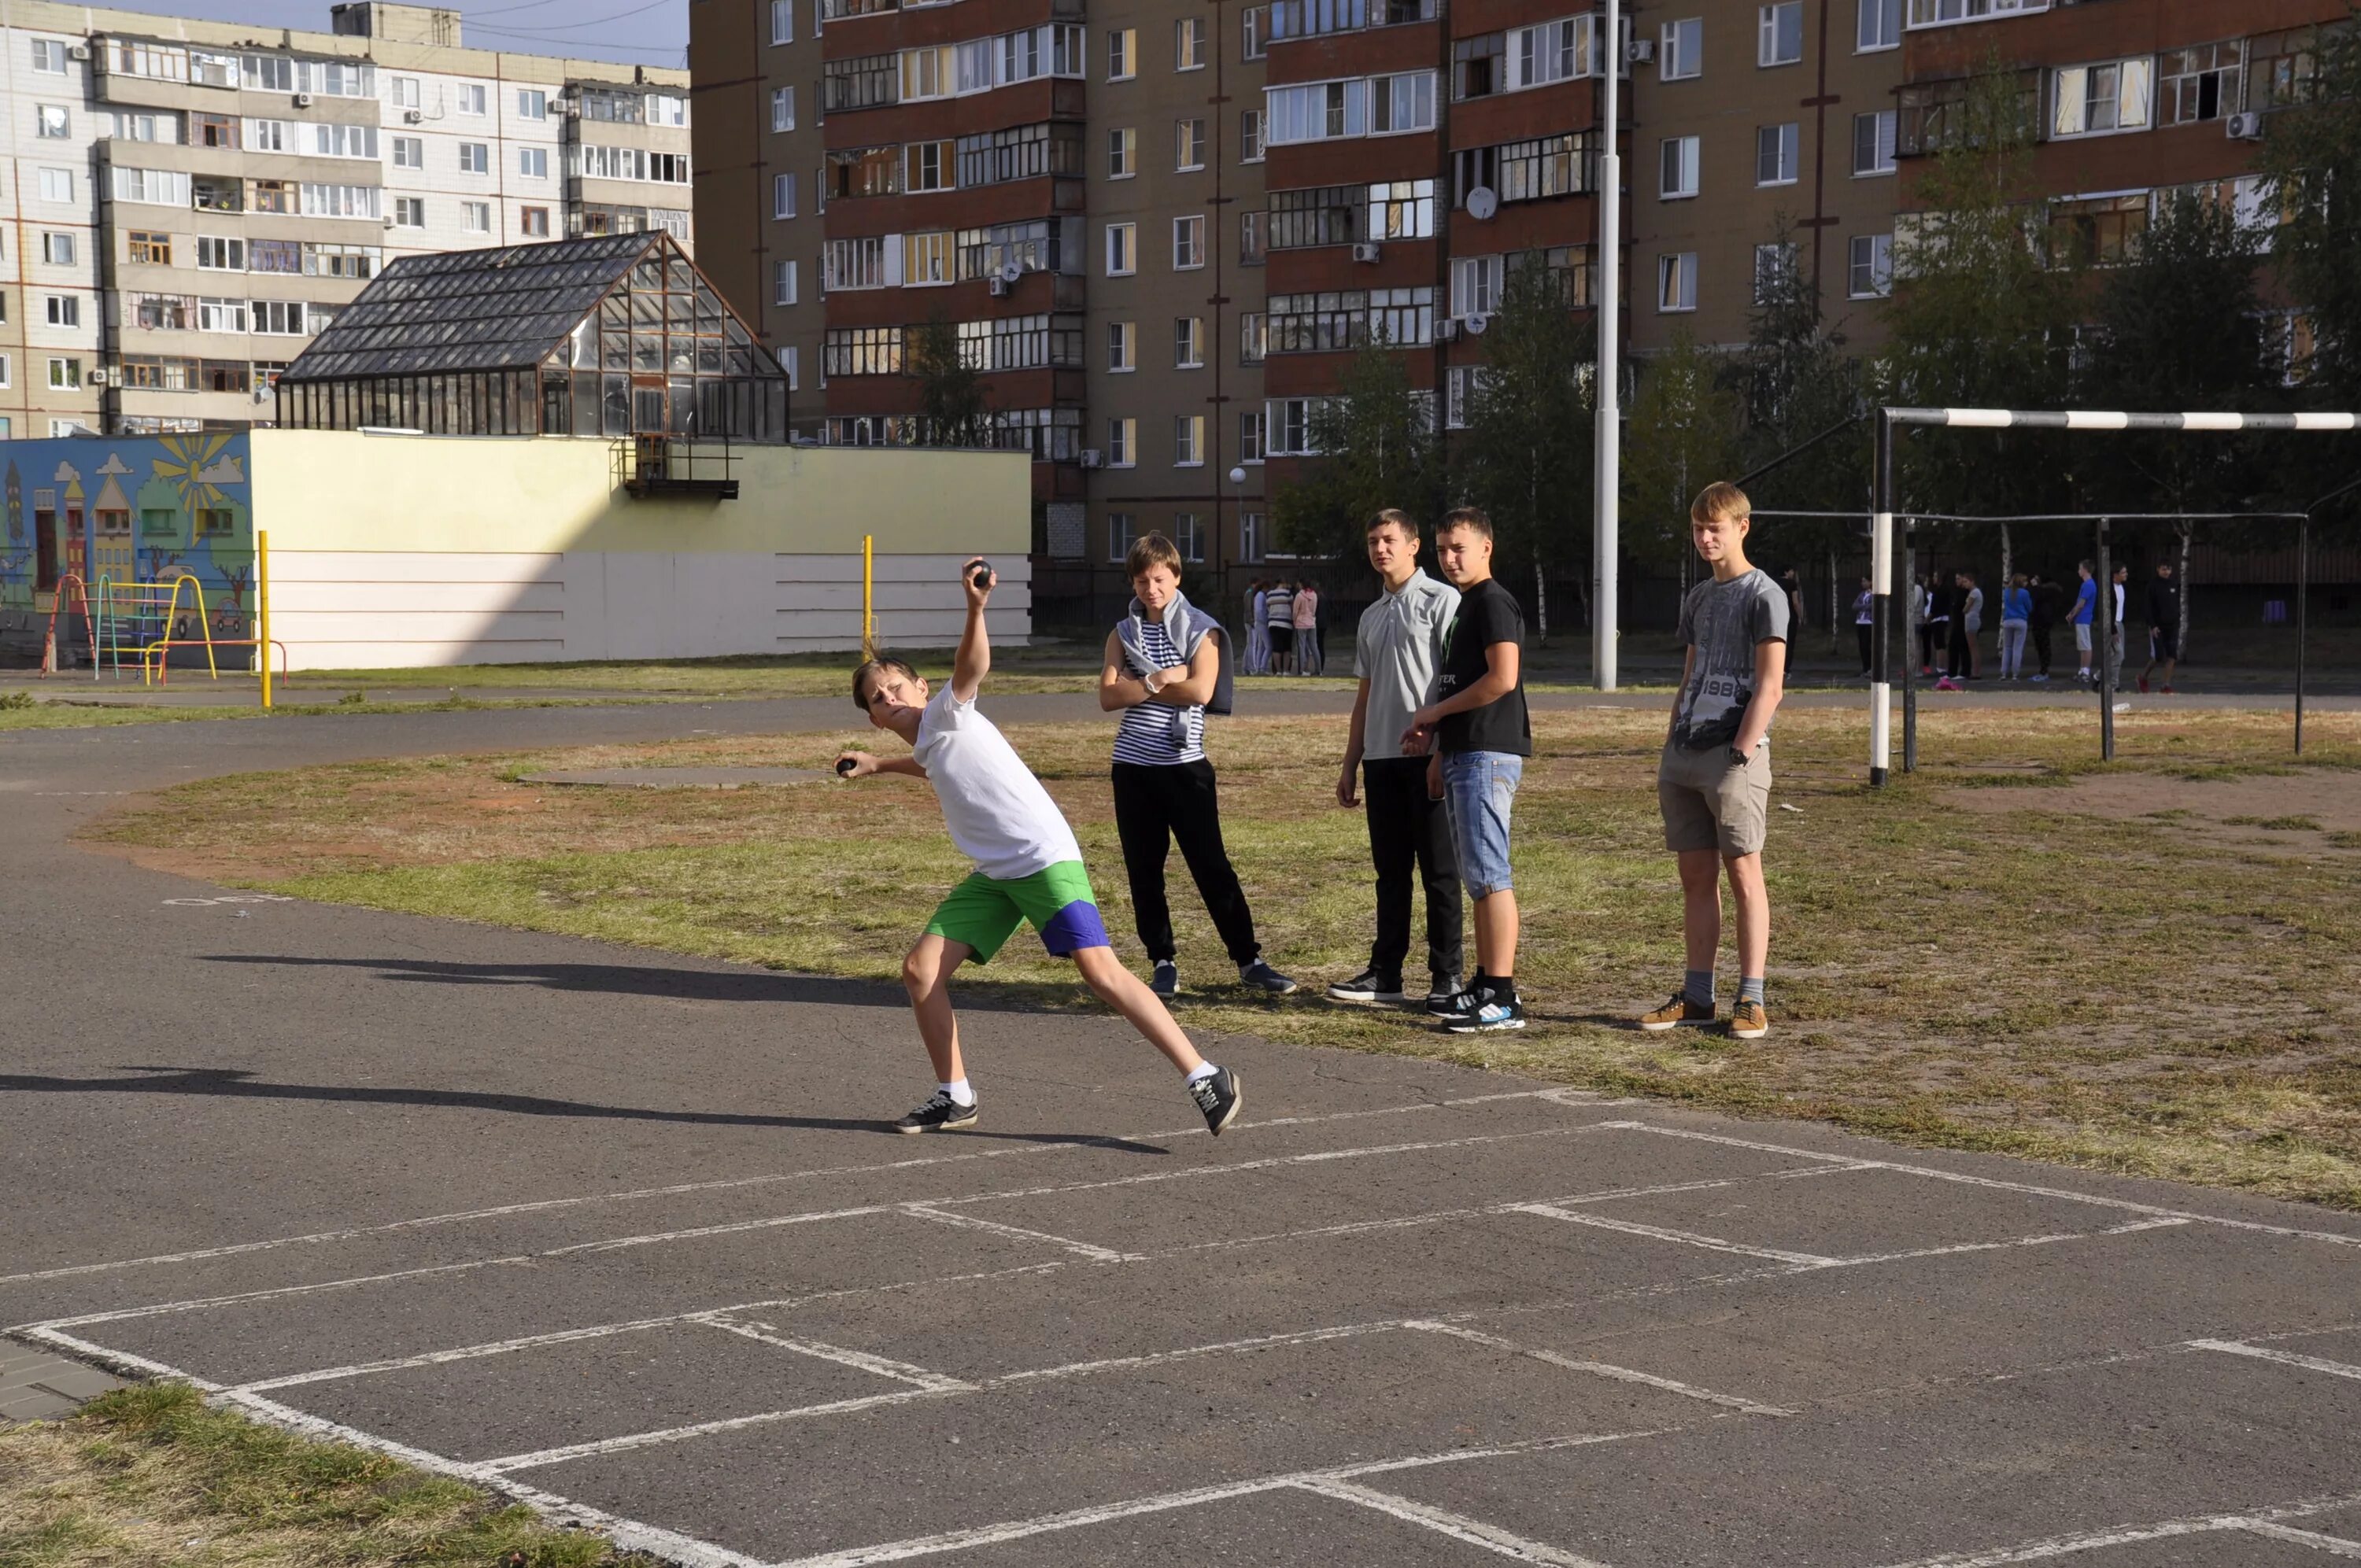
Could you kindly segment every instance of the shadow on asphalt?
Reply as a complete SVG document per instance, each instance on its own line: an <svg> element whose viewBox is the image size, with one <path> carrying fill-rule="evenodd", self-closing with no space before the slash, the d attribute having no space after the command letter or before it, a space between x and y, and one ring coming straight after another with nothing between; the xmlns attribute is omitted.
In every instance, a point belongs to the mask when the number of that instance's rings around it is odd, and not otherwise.
<svg viewBox="0 0 2361 1568"><path fill-rule="evenodd" d="M209 962L298 967L335 967L372 970L382 979L466 985L532 985L557 991L733 1002L810 1003L908 1008L907 997L898 986L871 981L648 966L555 963L538 964L480 964L397 959L342 959L267 954L205 954ZM963 1010L995 1012L1040 1011L1035 1002L1055 994L1054 988L1036 986L991 987L978 977L961 990L958 1005Z"/></svg>
<svg viewBox="0 0 2361 1568"><path fill-rule="evenodd" d="M628 1107L511 1093L405 1087L282 1083L256 1080L248 1070L215 1068L126 1065L115 1071L156 1075L138 1078L76 1078L35 1074L0 1074L0 1092L126 1092L350 1102L492 1112L515 1115L633 1120L692 1124L875 1133L902 1137L890 1123L874 1120ZM1033 1144L1084 1146L1142 1154L1170 1153L1160 1146L1110 1136L966 1131L960 1136Z"/></svg>

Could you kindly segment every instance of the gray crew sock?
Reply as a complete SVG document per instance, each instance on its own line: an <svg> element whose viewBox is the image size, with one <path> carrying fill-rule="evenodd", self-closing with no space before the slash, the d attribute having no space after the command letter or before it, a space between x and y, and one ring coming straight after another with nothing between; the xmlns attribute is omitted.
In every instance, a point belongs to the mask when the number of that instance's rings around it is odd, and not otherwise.
<svg viewBox="0 0 2361 1568"><path fill-rule="evenodd" d="M1715 972L1709 969L1705 970L1689 970L1685 971L1686 976L1683 992L1685 1000L1693 1004L1709 1008L1715 1004Z"/></svg>
<svg viewBox="0 0 2361 1568"><path fill-rule="evenodd" d="M1752 1003L1759 1005L1764 1002L1764 978L1760 976L1741 978L1739 1000L1740 1003Z"/></svg>

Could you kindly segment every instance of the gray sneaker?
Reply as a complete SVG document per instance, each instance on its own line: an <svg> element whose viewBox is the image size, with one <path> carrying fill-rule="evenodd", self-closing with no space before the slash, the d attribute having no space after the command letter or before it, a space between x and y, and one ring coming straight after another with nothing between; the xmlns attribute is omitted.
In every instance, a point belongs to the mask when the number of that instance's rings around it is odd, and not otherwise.
<svg viewBox="0 0 2361 1568"><path fill-rule="evenodd" d="M1160 998L1169 999L1176 997L1179 988L1177 965L1173 959L1155 961L1149 989Z"/></svg>
<svg viewBox="0 0 2361 1568"><path fill-rule="evenodd" d="M1239 984L1252 990L1258 990L1273 995L1290 993L1298 989L1297 982L1276 970L1266 961L1258 959L1239 969Z"/></svg>

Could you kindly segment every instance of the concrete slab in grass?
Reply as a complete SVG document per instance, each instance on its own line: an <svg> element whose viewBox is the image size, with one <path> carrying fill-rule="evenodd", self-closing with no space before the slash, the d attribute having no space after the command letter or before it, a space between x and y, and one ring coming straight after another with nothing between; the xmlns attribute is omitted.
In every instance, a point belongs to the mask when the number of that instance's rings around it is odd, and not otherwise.
<svg viewBox="0 0 2361 1568"><path fill-rule="evenodd" d="M546 772L521 776L521 782L531 784L633 788L693 788L730 790L748 787L785 785L827 781L834 777L829 771L786 767L685 767L592 769Z"/></svg>

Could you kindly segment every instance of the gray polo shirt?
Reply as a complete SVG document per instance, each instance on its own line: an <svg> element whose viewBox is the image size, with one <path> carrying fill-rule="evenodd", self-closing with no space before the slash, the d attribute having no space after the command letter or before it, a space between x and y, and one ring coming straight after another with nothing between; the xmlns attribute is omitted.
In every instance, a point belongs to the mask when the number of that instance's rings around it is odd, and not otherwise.
<svg viewBox="0 0 2361 1568"><path fill-rule="evenodd" d="M1400 591L1386 591L1362 613L1356 629L1355 675L1370 683L1364 733L1364 755L1368 761L1400 757L1400 738L1415 711L1431 698L1443 659L1446 634L1457 612L1461 596L1456 588L1432 577L1416 569Z"/></svg>

